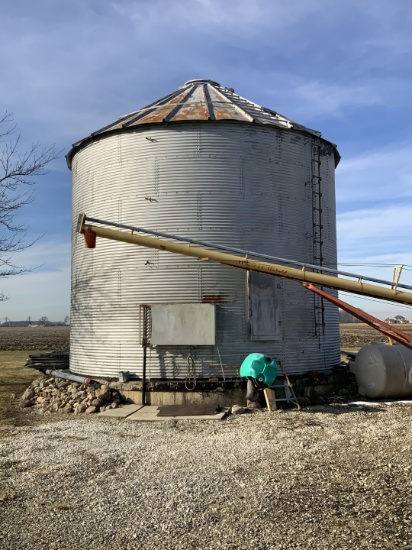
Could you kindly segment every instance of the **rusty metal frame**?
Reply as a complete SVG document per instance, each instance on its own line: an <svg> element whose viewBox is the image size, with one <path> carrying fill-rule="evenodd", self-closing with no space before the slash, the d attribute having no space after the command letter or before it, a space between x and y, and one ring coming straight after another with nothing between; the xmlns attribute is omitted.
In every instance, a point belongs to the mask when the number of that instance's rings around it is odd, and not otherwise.
<svg viewBox="0 0 412 550"><path fill-rule="evenodd" d="M412 336L373 316L360 309L353 306L328 293L312 284L303 282L302 285L307 289L324 298L341 309L347 312L363 322L399 343L412 350Z"/></svg>

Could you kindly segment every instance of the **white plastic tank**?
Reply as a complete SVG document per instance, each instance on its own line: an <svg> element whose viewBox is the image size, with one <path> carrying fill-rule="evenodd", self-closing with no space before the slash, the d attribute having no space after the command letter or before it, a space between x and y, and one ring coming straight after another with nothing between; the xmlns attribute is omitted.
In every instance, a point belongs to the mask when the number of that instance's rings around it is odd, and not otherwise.
<svg viewBox="0 0 412 550"><path fill-rule="evenodd" d="M412 397L412 350L401 345L387 345L380 343L373 343L373 344L365 346L359 351L356 357L354 366L352 369L355 375L358 386L359 394L371 398L391 398Z"/></svg>
<svg viewBox="0 0 412 550"><path fill-rule="evenodd" d="M289 374L331 370L341 360L337 307L321 300L296 282L260 274L246 272L161 251L100 239L94 250L85 249L82 236L74 231L80 211L91 217L150 229L189 238L331 268L336 267L335 168L340 159L336 147L314 131L240 97L232 90L211 81L189 81L165 98L122 118L75 144L67 157L73 176L72 302L71 311L71 370L83 375L115 377L123 370L136 377L142 375L141 319L139 309L142 304L151 304L154 324L152 345L147 355L147 376L152 379L185 379L236 378L244 356L254 352L263 353L281 361ZM199 334L182 333L182 329L202 324L206 327L207 340L199 339ZM180 328L168 333L172 325Z"/></svg>

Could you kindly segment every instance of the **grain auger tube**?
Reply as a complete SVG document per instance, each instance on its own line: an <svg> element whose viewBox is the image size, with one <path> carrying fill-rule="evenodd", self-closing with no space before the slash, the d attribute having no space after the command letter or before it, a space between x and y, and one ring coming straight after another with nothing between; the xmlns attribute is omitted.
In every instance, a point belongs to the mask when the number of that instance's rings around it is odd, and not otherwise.
<svg viewBox="0 0 412 550"><path fill-rule="evenodd" d="M86 247L93 249L96 245L96 237L118 241L197 258L202 261L207 261L242 269L249 271L253 271L297 281L310 291L320 294L326 299L337 305L391 338L412 349L412 337L400 330L379 320L322 290L317 285L361 295L409 305L412 305L412 293L399 288L412 290L410 286L383 281L379 284L373 284L366 282L367 278L361 278L357 275L351 275L358 280L343 279L335 275L327 275L309 270L307 264L300 264L302 268L290 267L270 261L250 258L249 256L260 257L258 253L239 251L236 255L221 250L234 250L223 247L215 247L211 244L183 238L154 231L87 217L86 214L79 214L76 231L84 235ZM322 269L318 266L311 266L312 269Z"/></svg>

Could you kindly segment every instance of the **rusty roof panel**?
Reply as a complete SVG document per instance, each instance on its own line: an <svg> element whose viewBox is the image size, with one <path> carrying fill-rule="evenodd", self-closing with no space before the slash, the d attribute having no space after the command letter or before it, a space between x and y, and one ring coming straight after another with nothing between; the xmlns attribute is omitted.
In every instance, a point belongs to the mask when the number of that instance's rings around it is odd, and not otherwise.
<svg viewBox="0 0 412 550"><path fill-rule="evenodd" d="M188 100L182 104L180 110L174 114L173 121L183 121L188 120L192 121L201 120L209 120L208 101L203 86L197 86L193 88L193 92Z"/></svg>
<svg viewBox="0 0 412 550"><path fill-rule="evenodd" d="M215 114L217 120L237 120L243 122L253 122L253 118L243 109L238 107L234 101L231 101L228 96L217 89L210 89L210 96L214 106Z"/></svg>
<svg viewBox="0 0 412 550"><path fill-rule="evenodd" d="M143 108L122 117L74 144L67 156L67 161L70 167L72 158L78 148L94 139L116 131L128 130L141 125L164 123L206 121L234 121L245 123L274 126L278 128L293 129L319 137L321 133L296 123L272 110L260 106L240 96L231 88L224 87L214 81L201 79L188 81L177 90ZM337 162L341 159L335 145L331 144L334 148Z"/></svg>
<svg viewBox="0 0 412 550"><path fill-rule="evenodd" d="M152 123L160 123L167 119L167 118L170 113L176 107L178 111L187 94L186 90L172 99L167 103L163 105L154 106L150 109L148 113L129 125L126 124L125 127L136 126L134 125Z"/></svg>

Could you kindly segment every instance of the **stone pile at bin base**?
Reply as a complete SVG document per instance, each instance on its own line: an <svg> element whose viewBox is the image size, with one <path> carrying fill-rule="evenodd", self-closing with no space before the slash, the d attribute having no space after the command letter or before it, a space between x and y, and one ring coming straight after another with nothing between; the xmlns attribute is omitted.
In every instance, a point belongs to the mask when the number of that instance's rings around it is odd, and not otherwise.
<svg viewBox="0 0 412 550"><path fill-rule="evenodd" d="M49 376L44 376L32 382L23 394L21 398L22 407L31 407L39 412L50 413L72 413L77 414L102 412L109 408L116 408L124 402L140 403L141 397L141 381L134 381L126 383L115 381L110 382L103 380L93 381L88 385L60 378ZM290 376L298 402L302 406L307 406L341 402L356 398L357 392L357 387L354 375L346 368L341 371L336 370L331 373L313 373L303 376L296 377ZM259 402L246 402L246 390L240 389L235 392L214 390L214 392L186 392L183 396L179 394L183 401L177 401L176 393L156 391L156 385L151 384L153 390L147 393L148 404L155 405L163 405L172 404L168 396L173 397L173 404L185 404L200 402L206 399L210 404L214 398L217 404L230 407L237 403L243 406L247 404L247 408L266 407L262 392L259 395ZM285 403L283 390L276 390L277 401L280 407L295 406Z"/></svg>
<svg viewBox="0 0 412 550"><path fill-rule="evenodd" d="M123 401L118 390L110 388L109 385L92 384L88 385L82 384L59 378L49 377L43 377L33 381L31 385L26 389L21 398L22 407L32 407L44 413L69 413L79 414L86 413L88 414L102 412L110 408L117 408Z"/></svg>

